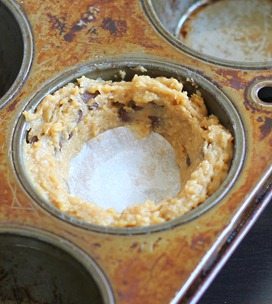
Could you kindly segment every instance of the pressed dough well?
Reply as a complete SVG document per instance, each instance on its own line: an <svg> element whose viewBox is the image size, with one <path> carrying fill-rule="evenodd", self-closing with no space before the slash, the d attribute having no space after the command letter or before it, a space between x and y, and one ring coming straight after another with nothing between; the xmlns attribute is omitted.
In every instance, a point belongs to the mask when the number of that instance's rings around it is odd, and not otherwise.
<svg viewBox="0 0 272 304"><path fill-rule="evenodd" d="M135 75L131 81L112 82L99 79L94 80L83 76L74 83L68 84L51 95L46 96L35 110L23 112L28 125L24 150L25 166L29 176L36 190L50 203L63 212L89 223L107 226L127 227L144 226L162 223L178 217L195 208L202 203L212 194L216 191L228 173L233 153L233 139L231 133L221 125L215 115L208 115L204 101L200 94L193 94L190 98L183 88L182 83L173 78L141 76ZM114 207L106 209L99 207L99 202L86 201L70 193L68 183L69 170L71 161L89 140L110 129L121 127L125 126L131 129L138 136L144 138L152 132L158 133L166 139L174 149L177 163L180 171L180 191L176 196L157 202L150 200L143 202L138 202L119 213Z"/></svg>

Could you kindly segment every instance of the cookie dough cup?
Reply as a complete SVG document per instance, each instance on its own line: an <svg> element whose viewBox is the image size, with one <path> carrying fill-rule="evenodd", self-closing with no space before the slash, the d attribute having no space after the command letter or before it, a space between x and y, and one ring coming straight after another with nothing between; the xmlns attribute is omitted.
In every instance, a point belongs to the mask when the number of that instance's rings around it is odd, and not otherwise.
<svg viewBox="0 0 272 304"><path fill-rule="evenodd" d="M105 81L101 79L90 79L84 76L78 79L76 83L70 83L50 95L46 96L34 111L24 111L24 117L28 124L28 129L24 145L24 162L31 180L37 190L43 197L61 211L88 223L106 226L129 227L154 225L168 221L180 216L197 207L217 190L228 173L233 155L233 137L229 131L220 124L216 116L209 115L200 93L195 93L190 96L183 89L183 84L176 79L163 77L152 77L141 75L135 75L131 81ZM138 202L135 206L129 207L119 214L114 208L105 210L99 206L99 202L88 202L70 194L67 182L68 178L70 161L81 149L86 142L107 130L125 125L130 128L140 137L145 137L153 131L163 136L174 148L181 178L180 192L174 197L156 203L152 201Z"/></svg>

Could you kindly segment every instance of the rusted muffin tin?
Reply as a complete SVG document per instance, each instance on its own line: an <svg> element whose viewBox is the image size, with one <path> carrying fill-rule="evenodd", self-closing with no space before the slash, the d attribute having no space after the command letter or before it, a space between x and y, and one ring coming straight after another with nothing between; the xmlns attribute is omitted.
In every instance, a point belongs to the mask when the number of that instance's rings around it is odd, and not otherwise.
<svg viewBox="0 0 272 304"><path fill-rule="evenodd" d="M213 278L271 198L272 168L272 105L271 100L272 74L269 56L258 62L227 60L196 52L175 38L175 29L166 28L168 18L176 12L178 5L184 5L186 13L176 16L175 26L182 26L183 19L202 4L213 5L216 1L163 1L139 0L127 1L88 0L76 1L16 1L0 0L0 15L1 42L0 51L0 81L1 85L0 118L2 129L0 136L0 191L1 195L0 216L0 303L88 303L177 303L196 302ZM81 75L112 79L120 69L126 70L128 79L135 74L139 65L145 67L149 75L173 76L182 80L189 92L197 87L205 97L210 112L218 115L223 124L230 129L235 138L235 152L229 175L218 191L202 205L186 215L165 224L142 228L107 228L84 223L62 214L39 197L28 180L22 160L22 142L25 138L26 129L22 111L36 106L45 95Z"/></svg>

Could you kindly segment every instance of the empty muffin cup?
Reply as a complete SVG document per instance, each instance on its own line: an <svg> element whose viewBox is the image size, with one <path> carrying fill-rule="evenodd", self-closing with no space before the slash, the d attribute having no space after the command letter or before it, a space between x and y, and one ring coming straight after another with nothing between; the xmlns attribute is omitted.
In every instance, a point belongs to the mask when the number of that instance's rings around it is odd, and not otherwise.
<svg viewBox="0 0 272 304"><path fill-rule="evenodd" d="M61 218L82 226L101 231L124 233L136 233L156 230L185 222L200 214L221 200L230 189L239 173L243 161L245 145L242 124L234 107L222 92L197 73L174 64L148 59L135 59L122 59L110 62L94 63L74 69L57 78L41 90L27 105L16 126L13 139L14 165L22 184L35 201ZM40 166L35 163L37 159L41 160ZM203 138L198 134L198 130L203 133ZM38 121L46 122L41 126ZM57 189L53 195L51 189Z"/></svg>
<svg viewBox="0 0 272 304"><path fill-rule="evenodd" d="M99 304L110 303L114 303L113 295L106 279L99 268L93 261L74 246L67 242L56 237L36 231L30 231L22 229L6 228L0 230L0 301L2 304L29 303L33 304L58 303L76 304L89 303Z"/></svg>
<svg viewBox="0 0 272 304"><path fill-rule="evenodd" d="M0 39L0 108L9 102L16 94L24 82L29 71L32 59L33 46L31 30L28 22L18 3L16 1L4 0L0 4L0 30L1 34Z"/></svg>
<svg viewBox="0 0 272 304"><path fill-rule="evenodd" d="M246 67L262 67L271 64L272 32L271 16L272 10L272 4L270 0L256 0L252 1L242 0L221 0L217 1L205 0L188 1L160 0L142 0L146 13L160 33L178 48L202 59L224 65Z"/></svg>

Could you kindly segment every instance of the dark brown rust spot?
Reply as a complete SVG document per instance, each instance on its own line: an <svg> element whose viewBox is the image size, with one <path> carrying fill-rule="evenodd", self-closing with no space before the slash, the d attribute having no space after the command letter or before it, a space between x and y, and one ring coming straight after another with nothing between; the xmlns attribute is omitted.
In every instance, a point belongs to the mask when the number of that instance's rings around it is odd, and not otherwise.
<svg viewBox="0 0 272 304"><path fill-rule="evenodd" d="M244 76L243 73L246 74L246 72L244 72L237 70L218 69L216 69L216 73L219 75L221 75L225 79L224 81L226 85L228 85L237 90L243 89L246 87L247 83L245 79L242 77Z"/></svg>
<svg viewBox="0 0 272 304"><path fill-rule="evenodd" d="M137 242L133 242L130 247L132 249L137 248L138 244Z"/></svg>
<svg viewBox="0 0 272 304"><path fill-rule="evenodd" d="M27 129L26 136L26 143L28 144L32 144L36 142L38 142L39 138L38 140L38 136L34 135L35 136L30 137L30 133L31 129L29 129L28 131Z"/></svg>
<svg viewBox="0 0 272 304"><path fill-rule="evenodd" d="M268 117L265 117L263 124L260 127L261 134L260 139L262 140L264 139L271 133L272 129L272 118Z"/></svg>
<svg viewBox="0 0 272 304"><path fill-rule="evenodd" d="M110 32L110 34L114 35L115 36L121 36L126 33L127 29L127 24L125 20L114 20L109 17L105 18L104 17L102 24L102 28Z"/></svg>
<svg viewBox="0 0 272 304"><path fill-rule="evenodd" d="M160 242L162 239L160 236L154 243L153 247L154 249L158 247Z"/></svg>
<svg viewBox="0 0 272 304"><path fill-rule="evenodd" d="M90 6L81 16L81 17L77 22L73 24L69 31L64 36L64 40L68 42L74 41L73 40L77 32L79 32L85 28L87 28L88 24L96 20L96 17L100 10L94 7Z"/></svg>
<svg viewBox="0 0 272 304"><path fill-rule="evenodd" d="M186 38L188 34L191 30L190 22L185 22L182 27L180 31L180 35L183 37L180 39L186 39Z"/></svg>
<svg viewBox="0 0 272 304"><path fill-rule="evenodd" d="M76 34L74 34L70 32L66 34L65 35L64 37L65 41L70 42L72 42L75 35Z"/></svg>
<svg viewBox="0 0 272 304"><path fill-rule="evenodd" d="M180 33L184 39L185 39L188 33L188 31L187 27L182 27Z"/></svg>
<svg viewBox="0 0 272 304"><path fill-rule="evenodd" d="M205 235L204 233L199 235L198 235L194 237L191 241L191 248L195 250L199 250L204 247L209 243L210 239L209 235Z"/></svg>
<svg viewBox="0 0 272 304"><path fill-rule="evenodd" d="M19 95L16 99L17 100L15 100L8 106L7 111L10 112L11 112L16 109L16 107L18 103L21 99L23 94ZM35 111L34 112L35 114Z"/></svg>
<svg viewBox="0 0 272 304"><path fill-rule="evenodd" d="M92 245L93 247L100 248L101 246L101 244L99 243L93 243Z"/></svg>
<svg viewBox="0 0 272 304"><path fill-rule="evenodd" d="M47 14L47 15L51 24L51 28L56 30L58 31L60 35L64 34L64 33L66 29L65 18L63 17L59 17L54 15L50 13Z"/></svg>

